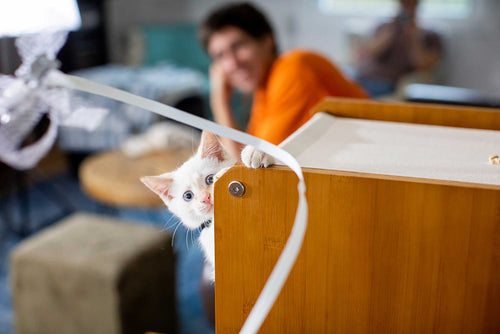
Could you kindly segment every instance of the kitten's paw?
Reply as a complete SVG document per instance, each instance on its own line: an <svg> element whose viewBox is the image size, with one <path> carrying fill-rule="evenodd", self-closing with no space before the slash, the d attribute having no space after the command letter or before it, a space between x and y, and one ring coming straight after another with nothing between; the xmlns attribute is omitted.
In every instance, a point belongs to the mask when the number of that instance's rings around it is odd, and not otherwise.
<svg viewBox="0 0 500 334"><path fill-rule="evenodd" d="M254 147L248 145L242 150L241 157L242 162L248 167L253 168L259 168L263 167L265 168L276 163L273 157L265 153L258 150Z"/></svg>

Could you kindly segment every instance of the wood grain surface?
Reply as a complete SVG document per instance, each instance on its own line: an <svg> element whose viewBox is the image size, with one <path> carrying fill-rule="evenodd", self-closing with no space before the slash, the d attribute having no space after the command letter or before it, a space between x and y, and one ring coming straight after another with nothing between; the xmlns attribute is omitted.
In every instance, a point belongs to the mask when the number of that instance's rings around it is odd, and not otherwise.
<svg viewBox="0 0 500 334"><path fill-rule="evenodd" d="M277 301L261 329L260 333L500 333L500 186L308 168L304 168L309 208L308 230L298 259ZM215 184L216 323L216 333L237 333L248 315L280 254L290 233L297 203L297 177L287 168L277 166L265 169L254 170L236 165ZM316 106L312 112L330 112L336 116L411 123L500 130L500 112L495 109L404 103L395 104L339 98L327 98ZM232 197L227 190L228 183L236 180L242 182L247 190L243 197Z"/></svg>
<svg viewBox="0 0 500 334"><path fill-rule="evenodd" d="M500 130L500 109L472 107L451 106L447 105L415 103L391 103L357 99L328 97L317 104L310 112L313 113L326 111L336 116L343 117L377 120L421 124L436 125L483 129Z"/></svg>
<svg viewBox="0 0 500 334"><path fill-rule="evenodd" d="M295 267L262 329L261 333L500 333L500 187L472 187L461 183L415 182L406 178L383 178L355 173L305 169L309 210L309 224L304 244ZM240 166L231 168L217 183L215 190L216 282L216 333L237 333L252 307L284 246L292 226L297 201L296 176L284 167L254 170ZM226 186L235 179L246 186L246 194L240 198L230 196Z"/></svg>

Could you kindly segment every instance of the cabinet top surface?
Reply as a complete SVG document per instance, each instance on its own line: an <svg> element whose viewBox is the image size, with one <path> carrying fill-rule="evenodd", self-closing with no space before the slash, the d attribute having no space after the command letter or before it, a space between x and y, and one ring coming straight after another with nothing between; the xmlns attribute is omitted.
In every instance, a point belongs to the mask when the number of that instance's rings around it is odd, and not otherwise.
<svg viewBox="0 0 500 334"><path fill-rule="evenodd" d="M500 131L473 129L367 120L336 117L325 113L318 113L308 122L283 142L280 146L293 155L302 167L306 167L379 174L496 185L500 185L500 164L491 164L489 158L494 155L500 156Z"/></svg>

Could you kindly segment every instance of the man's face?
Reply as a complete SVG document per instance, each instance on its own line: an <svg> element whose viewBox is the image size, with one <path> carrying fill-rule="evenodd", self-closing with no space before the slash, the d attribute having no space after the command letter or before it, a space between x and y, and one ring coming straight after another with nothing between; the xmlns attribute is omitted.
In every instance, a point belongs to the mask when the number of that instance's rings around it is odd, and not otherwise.
<svg viewBox="0 0 500 334"><path fill-rule="evenodd" d="M268 69L274 58L274 54L273 41L271 36L266 36L260 39L255 39L240 29L235 27L227 27L213 34L210 39L208 45L208 52L212 59L214 65L219 67L224 74L230 85L240 90L245 93L252 93L263 81L267 73Z"/></svg>

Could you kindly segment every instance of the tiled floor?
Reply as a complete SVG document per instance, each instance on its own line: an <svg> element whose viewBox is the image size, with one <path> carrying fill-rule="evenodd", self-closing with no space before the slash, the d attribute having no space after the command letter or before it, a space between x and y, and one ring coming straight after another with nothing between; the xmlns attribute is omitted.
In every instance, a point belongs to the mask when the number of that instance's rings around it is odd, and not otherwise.
<svg viewBox="0 0 500 334"><path fill-rule="evenodd" d="M28 231L28 235L33 233L47 225L56 221L71 212L80 211L109 214L124 220L137 221L173 230L178 221L166 210L153 211L123 208L111 208L102 206L86 197L80 190L77 179L67 174L63 174L46 181L38 183L24 194L24 198L12 197L0 200L0 334L7 334L14 333L13 324L13 316L8 278L8 256L10 251L24 236L16 232L22 232L21 221L25 224L24 230ZM214 333L213 329L205 319L198 290L199 279L203 262L203 256L194 236L192 237L180 225L175 234L174 245L178 258L176 271L177 275L177 302L178 308L180 333Z"/></svg>

